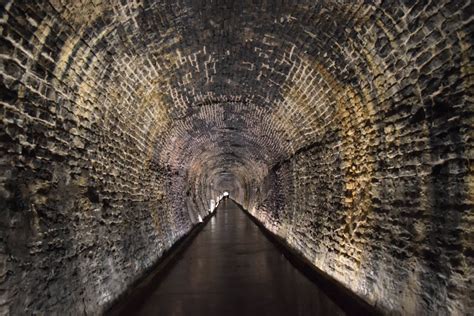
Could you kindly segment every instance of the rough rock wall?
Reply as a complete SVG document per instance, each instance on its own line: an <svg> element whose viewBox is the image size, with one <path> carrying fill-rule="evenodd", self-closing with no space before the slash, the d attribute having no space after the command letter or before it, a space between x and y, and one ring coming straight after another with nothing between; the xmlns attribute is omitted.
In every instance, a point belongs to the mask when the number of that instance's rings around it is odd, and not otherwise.
<svg viewBox="0 0 474 316"><path fill-rule="evenodd" d="M261 194L247 204L249 210L271 230L286 239L289 244L311 260L314 265L384 311L414 315L450 314L459 315L468 314L474 310L473 172L472 39L468 38L467 21L472 21L472 10L459 1L443 2L414 1L398 6L385 1L387 7L367 14L367 20L377 21L359 34L374 41L350 52L351 62L359 67L362 62L353 57L371 52L373 58L365 57L363 68L356 70L359 77L352 83L328 82L327 89L335 90L334 123L327 125L324 136L309 146L301 148L292 156L275 166L262 184Z"/></svg>
<svg viewBox="0 0 474 316"><path fill-rule="evenodd" d="M467 312L472 309L473 224L472 211L472 6L470 0L414 1L259 1L43 0L29 1L11 0L0 3L1 146L0 215L0 305L3 313L100 312L173 243L206 214L211 199L227 190L265 224L314 262L317 266L372 303L387 311L422 314Z"/></svg>
<svg viewBox="0 0 474 316"><path fill-rule="evenodd" d="M135 93L132 88L108 85L107 80L120 80L120 74L108 73L111 78L104 78L105 57L95 55L91 48L69 24L75 22L59 14L51 4L26 1L2 3L1 18L1 114L0 259L0 314L96 314L120 294L149 267L180 237L190 229L193 223L186 209L183 196L169 194L180 190L184 183L176 177L169 179L174 170L156 170L157 166L152 161L154 143L152 136L164 123L151 115L154 110L130 108L133 98L118 94ZM89 18L86 11L72 15L78 19Z"/></svg>

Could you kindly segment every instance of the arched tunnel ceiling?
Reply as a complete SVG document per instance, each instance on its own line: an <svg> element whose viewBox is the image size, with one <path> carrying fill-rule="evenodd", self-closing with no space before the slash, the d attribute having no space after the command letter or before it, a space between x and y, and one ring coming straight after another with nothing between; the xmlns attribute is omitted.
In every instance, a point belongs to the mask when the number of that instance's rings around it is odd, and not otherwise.
<svg viewBox="0 0 474 316"><path fill-rule="evenodd" d="M55 72L64 82L81 80L77 93L85 115L93 115L92 122L102 125L120 126L125 134L138 133L150 143L149 155L159 164L185 170L192 157L203 155L203 151L218 151L223 155L212 155L211 159L221 159L232 170L232 160L260 162L269 168L304 147L321 140L328 133L335 133L344 112L354 111L353 98L366 99L360 112L371 113L370 100L384 97L376 92L397 84L397 77L377 83L376 76L387 70L378 50L388 50L391 45L400 45L401 49L391 55L403 67L407 56L401 55L410 49L410 43L387 43L398 26L393 20L402 10L396 6L378 7L359 1L311 1L285 4L243 2L169 1L162 2L146 1L104 1L97 5L94 1L74 4L52 0L51 5L69 24L78 36L67 39L63 50L50 58L59 61ZM55 28L45 23L44 29ZM385 34L381 39L377 33Z"/></svg>
<svg viewBox="0 0 474 316"><path fill-rule="evenodd" d="M25 298L12 298L9 302L30 302L32 314L42 307L57 312L56 303L34 291L47 277L27 267L44 265L56 254L44 245L70 250L80 272L67 270L62 262L50 263L60 274L54 284L88 284L93 291L67 288L63 293L72 293L64 306L96 313L89 306L108 304L207 213L210 202L226 190L263 223L313 263L372 304L379 304L384 310L415 314L422 310L464 311L473 306L472 296L466 295L472 256L472 157L472 5L470 0L410 1L320 0L316 1L132 0L54 0L10 1L0 3L2 97L0 143L5 176L1 179L1 206L8 210L0 214L0 242L20 264L6 263L5 268L17 273L7 281L16 292L18 283ZM453 283L457 293L448 297L446 280ZM38 258L26 257L29 248L37 246ZM23 282L21 275L32 275L33 281ZM89 266L101 267L89 274Z"/></svg>

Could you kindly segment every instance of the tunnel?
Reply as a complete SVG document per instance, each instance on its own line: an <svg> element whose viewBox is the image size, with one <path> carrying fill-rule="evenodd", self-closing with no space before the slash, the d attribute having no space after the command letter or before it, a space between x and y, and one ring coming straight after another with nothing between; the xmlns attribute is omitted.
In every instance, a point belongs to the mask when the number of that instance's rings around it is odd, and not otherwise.
<svg viewBox="0 0 474 316"><path fill-rule="evenodd" d="M384 315L468 315L474 311L474 268L473 68L473 6L470 0L252 0L2 0L0 4L0 119L0 315L94 315L106 312L178 242L210 217L225 192L261 226L322 273Z"/></svg>

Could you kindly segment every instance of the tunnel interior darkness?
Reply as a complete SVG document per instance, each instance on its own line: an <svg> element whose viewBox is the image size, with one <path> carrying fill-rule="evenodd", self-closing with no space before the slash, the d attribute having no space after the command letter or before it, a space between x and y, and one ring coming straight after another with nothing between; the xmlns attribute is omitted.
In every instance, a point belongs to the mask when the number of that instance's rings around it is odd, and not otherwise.
<svg viewBox="0 0 474 316"><path fill-rule="evenodd" d="M409 314L462 314L474 310L473 270L474 262L472 134L473 130L472 4L470 0L382 1L304 1L144 0L20 1L9 0L0 2L1 147L0 210L0 312L5 313L96 313L104 310L160 258L164 252L209 214L210 201L226 191L257 219L325 273L383 312Z"/></svg>

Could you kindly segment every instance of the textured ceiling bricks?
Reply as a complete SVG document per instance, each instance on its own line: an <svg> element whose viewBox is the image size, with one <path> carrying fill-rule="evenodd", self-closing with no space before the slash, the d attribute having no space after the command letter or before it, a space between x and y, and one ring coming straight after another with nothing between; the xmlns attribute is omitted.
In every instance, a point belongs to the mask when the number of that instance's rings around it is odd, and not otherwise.
<svg viewBox="0 0 474 316"><path fill-rule="evenodd" d="M227 190L270 229L280 235L318 267L385 312L409 314L462 314L473 310L473 224L472 111L472 5L470 0L376 1L159 1L149 0L5 1L0 4L1 145L0 212L0 311L13 314L34 313L96 313L104 309L202 217L206 216L210 200Z"/></svg>

